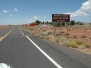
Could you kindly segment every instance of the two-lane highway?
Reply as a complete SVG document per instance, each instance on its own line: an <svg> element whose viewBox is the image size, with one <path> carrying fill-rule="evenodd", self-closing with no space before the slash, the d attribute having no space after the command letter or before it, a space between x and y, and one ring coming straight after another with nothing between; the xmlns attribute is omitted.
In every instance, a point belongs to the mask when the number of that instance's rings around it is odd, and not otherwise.
<svg viewBox="0 0 91 68"><path fill-rule="evenodd" d="M9 33L9 35L0 42L0 63L8 63L12 65L12 68L90 68L80 62L74 59L73 59L68 55L54 48L48 44L44 42L36 37L32 36L27 36L27 35L31 34L27 32L23 30L22 30L17 26ZM5 32L7 33L7 29ZM5 34L4 32L1 33Z"/></svg>

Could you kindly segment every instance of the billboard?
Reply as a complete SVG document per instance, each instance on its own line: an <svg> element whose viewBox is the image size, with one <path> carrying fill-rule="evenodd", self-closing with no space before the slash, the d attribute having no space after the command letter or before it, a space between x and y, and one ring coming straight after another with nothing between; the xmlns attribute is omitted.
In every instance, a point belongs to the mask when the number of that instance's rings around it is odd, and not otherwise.
<svg viewBox="0 0 91 68"><path fill-rule="evenodd" d="M52 22L70 22L70 14L52 14Z"/></svg>

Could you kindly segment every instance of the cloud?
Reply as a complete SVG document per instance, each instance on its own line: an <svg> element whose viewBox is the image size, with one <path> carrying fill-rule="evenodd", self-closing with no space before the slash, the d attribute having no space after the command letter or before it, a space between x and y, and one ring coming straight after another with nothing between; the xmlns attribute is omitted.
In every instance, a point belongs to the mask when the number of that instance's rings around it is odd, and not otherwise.
<svg viewBox="0 0 91 68"><path fill-rule="evenodd" d="M78 10L74 12L69 13L71 12L63 13L66 14L70 14L71 17L82 16L89 16L89 14L84 12L85 11L80 10Z"/></svg>
<svg viewBox="0 0 91 68"><path fill-rule="evenodd" d="M14 11L18 11L17 8L14 8Z"/></svg>
<svg viewBox="0 0 91 68"><path fill-rule="evenodd" d="M81 8L74 12L67 12L63 14L70 14L72 16L70 17L82 16L86 16L84 17L89 16L88 12L91 12L91 0L89 0L87 1L82 3L82 4Z"/></svg>
<svg viewBox="0 0 91 68"><path fill-rule="evenodd" d="M89 0L85 2L82 4L81 10L85 11L86 12L91 12L91 0Z"/></svg>
<svg viewBox="0 0 91 68"><path fill-rule="evenodd" d="M10 10L3 10L3 12L7 12L6 13Z"/></svg>
<svg viewBox="0 0 91 68"><path fill-rule="evenodd" d="M37 19L41 18L41 16L35 16L32 18Z"/></svg>
<svg viewBox="0 0 91 68"><path fill-rule="evenodd" d="M9 16L13 16L11 13Z"/></svg>

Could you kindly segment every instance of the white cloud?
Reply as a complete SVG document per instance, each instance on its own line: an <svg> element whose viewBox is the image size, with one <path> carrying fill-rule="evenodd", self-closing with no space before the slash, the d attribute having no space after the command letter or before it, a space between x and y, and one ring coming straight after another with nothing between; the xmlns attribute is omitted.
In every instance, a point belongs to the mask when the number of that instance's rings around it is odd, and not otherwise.
<svg viewBox="0 0 91 68"><path fill-rule="evenodd" d="M6 13L10 10L3 10L3 12L7 12Z"/></svg>
<svg viewBox="0 0 91 68"><path fill-rule="evenodd" d="M86 12L91 12L91 0L89 0L85 2L82 4L81 10L85 11Z"/></svg>
<svg viewBox="0 0 91 68"><path fill-rule="evenodd" d="M11 13L9 16L13 16Z"/></svg>
<svg viewBox="0 0 91 68"><path fill-rule="evenodd" d="M84 17L89 16L88 12L91 12L91 0L87 0L89 1L83 2L83 3L81 7L81 8L74 12L67 12L63 14L70 14L72 16L70 17L81 16L86 16Z"/></svg>
<svg viewBox="0 0 91 68"><path fill-rule="evenodd" d="M14 11L18 11L17 8L14 8Z"/></svg>
<svg viewBox="0 0 91 68"><path fill-rule="evenodd" d="M81 10L76 10L78 11L70 13L71 12L63 13L65 14L70 14L71 17L82 16L88 16L90 15Z"/></svg>
<svg viewBox="0 0 91 68"><path fill-rule="evenodd" d="M35 16L32 18L37 19L41 18L41 16Z"/></svg>

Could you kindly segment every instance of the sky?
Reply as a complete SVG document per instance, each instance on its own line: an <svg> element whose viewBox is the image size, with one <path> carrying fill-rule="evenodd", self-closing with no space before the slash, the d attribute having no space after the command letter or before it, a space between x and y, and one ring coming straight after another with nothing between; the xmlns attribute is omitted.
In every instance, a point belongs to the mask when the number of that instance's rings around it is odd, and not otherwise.
<svg viewBox="0 0 91 68"><path fill-rule="evenodd" d="M84 22L91 22L91 0L0 0L0 25L11 24L15 24L13 25L20 24L25 24L33 22L37 20L38 18L38 20L46 22L47 21L52 21L52 14L70 14L71 19L69 20L72 20Z"/></svg>

